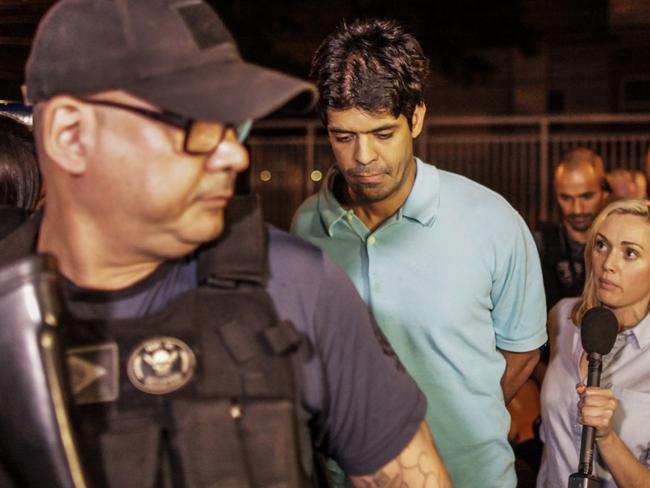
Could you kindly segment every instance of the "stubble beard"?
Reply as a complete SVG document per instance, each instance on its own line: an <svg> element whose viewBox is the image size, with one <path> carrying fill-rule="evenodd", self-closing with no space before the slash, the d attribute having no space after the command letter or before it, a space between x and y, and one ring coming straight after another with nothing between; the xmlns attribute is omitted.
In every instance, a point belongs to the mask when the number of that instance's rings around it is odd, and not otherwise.
<svg viewBox="0 0 650 488"><path fill-rule="evenodd" d="M356 202L362 205L376 203L388 198L397 189L392 187L386 188L380 183L364 184L357 184L351 185L348 183L349 190Z"/></svg>
<svg viewBox="0 0 650 488"><path fill-rule="evenodd" d="M578 223L572 220L571 216L566 217L565 220L568 226L576 232L584 233L588 231L592 223L595 218L595 214L591 213L589 214L580 214L581 217L588 217L588 219L581 219L581 220L587 222L586 224Z"/></svg>

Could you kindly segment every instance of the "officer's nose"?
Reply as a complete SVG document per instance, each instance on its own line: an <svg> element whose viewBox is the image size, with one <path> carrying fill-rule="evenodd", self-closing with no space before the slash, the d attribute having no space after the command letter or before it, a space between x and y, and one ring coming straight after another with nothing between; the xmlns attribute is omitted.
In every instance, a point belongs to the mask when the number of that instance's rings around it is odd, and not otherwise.
<svg viewBox="0 0 650 488"><path fill-rule="evenodd" d="M234 129L229 128L219 146L210 154L205 163L205 168L207 172L226 171L234 171L238 173L247 169L249 165L249 156L246 147L238 140L237 135Z"/></svg>

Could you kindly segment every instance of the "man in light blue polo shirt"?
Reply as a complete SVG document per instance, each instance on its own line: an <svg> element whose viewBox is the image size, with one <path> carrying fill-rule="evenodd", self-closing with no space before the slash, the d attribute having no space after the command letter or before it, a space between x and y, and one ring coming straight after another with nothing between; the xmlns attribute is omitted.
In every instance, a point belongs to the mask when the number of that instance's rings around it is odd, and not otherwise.
<svg viewBox="0 0 650 488"><path fill-rule="evenodd" d="M515 488L514 456L507 440L510 420L506 405L530 374L539 357L538 348L546 342L544 293L538 255L532 238L523 220L502 197L470 180L435 168L414 157L413 141L421 131L426 110L423 100L423 87L429 64L417 41L394 22L369 19L341 26L322 43L314 58L311 72L321 91L319 108L337 164L330 170L320 192L304 202L294 218L292 231L324 249L348 273L403 363L429 399L428 421L439 449L457 488Z"/></svg>

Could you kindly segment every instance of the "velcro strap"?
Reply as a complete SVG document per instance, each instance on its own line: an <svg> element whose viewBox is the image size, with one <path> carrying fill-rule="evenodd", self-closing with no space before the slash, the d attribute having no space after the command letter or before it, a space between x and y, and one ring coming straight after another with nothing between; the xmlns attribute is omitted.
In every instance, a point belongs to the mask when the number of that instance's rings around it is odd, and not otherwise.
<svg viewBox="0 0 650 488"><path fill-rule="evenodd" d="M282 355L295 350L301 342L302 336L295 328L293 324L289 321L280 321L274 326L264 330L264 335L273 352L277 355Z"/></svg>
<svg viewBox="0 0 650 488"><path fill-rule="evenodd" d="M242 326L233 320L218 329L224 343L232 356L240 363L242 363L256 356L261 352L259 345L252 336L248 328Z"/></svg>

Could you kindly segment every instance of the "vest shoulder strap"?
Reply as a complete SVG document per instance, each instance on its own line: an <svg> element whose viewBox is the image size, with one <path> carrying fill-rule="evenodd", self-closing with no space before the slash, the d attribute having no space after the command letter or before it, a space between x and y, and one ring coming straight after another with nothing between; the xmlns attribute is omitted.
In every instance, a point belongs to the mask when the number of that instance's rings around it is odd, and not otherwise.
<svg viewBox="0 0 650 488"><path fill-rule="evenodd" d="M268 241L267 230L263 220L261 206L258 196L254 195L237 196L230 202L225 211L225 227L222 235L213 241L202 246L199 250L198 266L199 272L199 284L204 285L230 288L241 282L264 286L268 278L268 266L267 247Z"/></svg>
<svg viewBox="0 0 650 488"><path fill-rule="evenodd" d="M565 239L563 225L550 222L543 222L537 227L541 238L542 247L541 251L543 256L550 256L555 260L565 252Z"/></svg>

